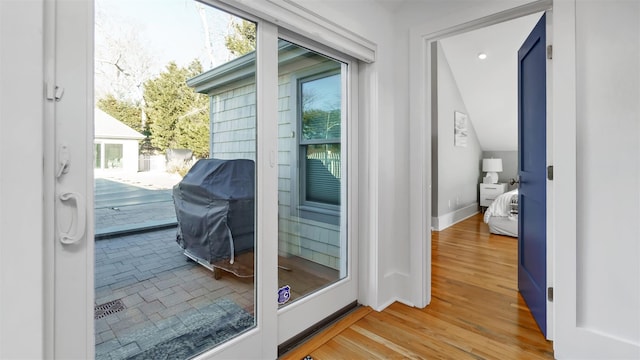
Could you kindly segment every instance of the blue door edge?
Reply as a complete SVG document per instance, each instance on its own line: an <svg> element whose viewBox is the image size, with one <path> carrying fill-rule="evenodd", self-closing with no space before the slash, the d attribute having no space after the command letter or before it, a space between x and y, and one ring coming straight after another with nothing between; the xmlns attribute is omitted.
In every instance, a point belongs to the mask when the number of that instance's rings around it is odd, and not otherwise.
<svg viewBox="0 0 640 360"><path fill-rule="evenodd" d="M541 169L535 168L536 172L544 172L543 191L545 195L541 201L544 205L543 227L539 222L536 222L536 230L541 232L544 237L542 244L535 242L533 238L527 240L528 248L534 245L539 247L535 259L535 267L541 266L537 272L538 280L531 274L523 264L524 255L523 250L524 246L523 229L523 217L521 217L518 226L519 235L518 244L518 289L541 331L546 339L547 331L547 297L546 288L547 284L546 233L546 129L546 14L543 14L521 47L518 51L518 99L519 103L518 112L518 144L519 158L518 171L522 178L525 172L521 164L523 160L522 144L523 134L523 112L522 108L523 102L523 61L529 53L537 46L542 46L544 55L536 57L533 61L544 62L544 74L540 78L530 79L528 83L543 84L544 104L544 143L541 151L533 151L527 146L528 156L543 156L545 167ZM528 194L524 191L519 191L519 203L524 206L523 196ZM540 117L528 116L527 121L533 118L537 119ZM521 216L524 215L521 208ZM540 277L540 271L544 273ZM531 255L530 249L527 254ZM527 266L531 268L531 263Z"/></svg>

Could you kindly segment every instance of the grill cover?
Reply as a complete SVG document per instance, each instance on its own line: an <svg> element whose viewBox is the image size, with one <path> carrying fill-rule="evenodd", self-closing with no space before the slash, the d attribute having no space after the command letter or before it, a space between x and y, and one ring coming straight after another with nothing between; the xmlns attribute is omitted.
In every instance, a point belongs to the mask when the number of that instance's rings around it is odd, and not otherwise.
<svg viewBox="0 0 640 360"><path fill-rule="evenodd" d="M254 209L255 167L253 160L240 159L236 160L202 159L197 161L185 176L173 189L173 196L178 224L177 242L183 249L196 256L211 263L228 258L232 264L235 254L254 249Z"/></svg>

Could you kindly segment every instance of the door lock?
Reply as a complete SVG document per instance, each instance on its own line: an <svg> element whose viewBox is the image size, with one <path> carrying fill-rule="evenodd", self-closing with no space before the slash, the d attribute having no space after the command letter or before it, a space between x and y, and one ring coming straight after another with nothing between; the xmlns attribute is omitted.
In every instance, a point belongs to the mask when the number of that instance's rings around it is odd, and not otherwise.
<svg viewBox="0 0 640 360"><path fill-rule="evenodd" d="M70 157L69 155L69 151L66 145L65 146L64 144L60 146L58 153L58 167L56 171L56 178L59 178L64 174L68 173L69 169L69 162Z"/></svg>

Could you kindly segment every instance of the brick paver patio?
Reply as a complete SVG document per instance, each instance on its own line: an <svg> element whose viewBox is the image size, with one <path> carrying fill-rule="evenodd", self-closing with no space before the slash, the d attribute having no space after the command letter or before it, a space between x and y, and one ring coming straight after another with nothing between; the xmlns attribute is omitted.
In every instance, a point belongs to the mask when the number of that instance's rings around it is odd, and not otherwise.
<svg viewBox="0 0 640 360"><path fill-rule="evenodd" d="M95 248L95 304L99 305L120 299L125 306L123 310L95 320L96 359L124 359L193 330L212 319L220 309L221 301L233 302L252 315L254 302L253 279L241 279L225 272L220 280L215 280L211 271L186 259L175 240L176 228L105 239L96 241Z"/></svg>
<svg viewBox="0 0 640 360"><path fill-rule="evenodd" d="M213 324L224 327L224 321L233 321L233 311L244 314L254 314L253 278L238 278L225 272L219 280L214 279L213 272L188 260L176 242L175 211L171 195L171 188L179 179L172 174L156 173L119 174L108 172L95 179L95 226L97 238L95 245L95 305L99 306L117 300L121 301L121 310L104 314L95 320L96 359L126 359L131 357L144 358L149 351L157 348L163 351L172 345L171 341L185 335L190 336L202 329L210 329ZM230 323L227 333L234 331Z"/></svg>

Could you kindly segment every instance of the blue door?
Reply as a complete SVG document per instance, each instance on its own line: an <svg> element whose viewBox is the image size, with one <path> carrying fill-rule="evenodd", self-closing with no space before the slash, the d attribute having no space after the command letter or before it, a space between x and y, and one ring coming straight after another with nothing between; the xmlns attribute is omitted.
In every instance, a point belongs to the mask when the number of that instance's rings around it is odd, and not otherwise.
<svg viewBox="0 0 640 360"><path fill-rule="evenodd" d="M519 178L519 230L518 263L518 288L540 328L546 337L546 58L545 17L543 15L518 52L518 94Z"/></svg>

